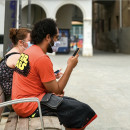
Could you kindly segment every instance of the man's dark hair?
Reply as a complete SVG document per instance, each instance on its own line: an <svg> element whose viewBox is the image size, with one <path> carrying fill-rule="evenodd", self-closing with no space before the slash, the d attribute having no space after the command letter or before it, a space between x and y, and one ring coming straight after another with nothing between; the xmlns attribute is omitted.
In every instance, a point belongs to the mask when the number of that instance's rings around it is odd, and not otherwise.
<svg viewBox="0 0 130 130"><path fill-rule="evenodd" d="M41 20L34 25L31 35L31 43L33 44L37 44L41 43L48 33L49 35L50 33L50 37L52 37L57 34L57 27L56 23L53 19L47 18L43 20Z"/></svg>

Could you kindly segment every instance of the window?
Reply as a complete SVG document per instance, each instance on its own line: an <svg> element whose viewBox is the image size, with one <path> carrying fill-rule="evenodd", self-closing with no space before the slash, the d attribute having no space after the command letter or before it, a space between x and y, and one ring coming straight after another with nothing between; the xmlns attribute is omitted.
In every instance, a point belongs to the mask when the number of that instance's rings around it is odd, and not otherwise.
<svg viewBox="0 0 130 130"><path fill-rule="evenodd" d="M79 28L80 27L76 26L76 34L79 34Z"/></svg>
<svg viewBox="0 0 130 130"><path fill-rule="evenodd" d="M104 20L101 20L101 27L103 33L104 31Z"/></svg>
<svg viewBox="0 0 130 130"><path fill-rule="evenodd" d="M3 43L4 36L2 35L0 35L0 44L4 44Z"/></svg>
<svg viewBox="0 0 130 130"><path fill-rule="evenodd" d="M111 31L111 18L109 18L108 21L108 31Z"/></svg>
<svg viewBox="0 0 130 130"><path fill-rule="evenodd" d="M119 16L116 16L117 25L117 29L119 29Z"/></svg>
<svg viewBox="0 0 130 130"><path fill-rule="evenodd" d="M83 26L81 26L81 34L83 34Z"/></svg>

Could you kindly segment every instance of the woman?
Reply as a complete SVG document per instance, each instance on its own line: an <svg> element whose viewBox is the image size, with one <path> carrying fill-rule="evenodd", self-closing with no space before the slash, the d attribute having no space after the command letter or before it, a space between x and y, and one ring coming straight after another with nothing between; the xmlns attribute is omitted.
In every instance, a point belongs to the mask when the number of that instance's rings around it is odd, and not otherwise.
<svg viewBox="0 0 130 130"><path fill-rule="evenodd" d="M13 73L15 69L15 66L19 58L21 53L23 53L23 51L27 48L30 41L30 35L31 31L25 28L15 29L17 28L11 28L10 31L10 38L14 46L9 52L6 53L4 57L0 63L0 84L4 92L5 98L5 100L9 100L11 99L12 83Z"/></svg>

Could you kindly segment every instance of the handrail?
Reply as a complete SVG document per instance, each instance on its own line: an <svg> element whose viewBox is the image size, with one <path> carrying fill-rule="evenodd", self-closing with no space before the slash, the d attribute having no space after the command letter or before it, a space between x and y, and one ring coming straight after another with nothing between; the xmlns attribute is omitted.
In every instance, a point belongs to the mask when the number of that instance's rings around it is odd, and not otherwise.
<svg viewBox="0 0 130 130"><path fill-rule="evenodd" d="M21 103L28 102L37 102L38 104L38 106L40 118L42 130L44 130L43 121L42 115L40 102L38 98L34 97L35 98L24 98L12 100L0 103L0 107L4 107L9 105Z"/></svg>

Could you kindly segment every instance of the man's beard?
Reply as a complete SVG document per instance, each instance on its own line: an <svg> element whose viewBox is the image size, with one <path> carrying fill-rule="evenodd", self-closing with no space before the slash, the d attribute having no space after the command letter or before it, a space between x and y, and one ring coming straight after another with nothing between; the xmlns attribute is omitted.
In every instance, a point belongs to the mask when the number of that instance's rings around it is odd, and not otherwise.
<svg viewBox="0 0 130 130"><path fill-rule="evenodd" d="M49 43L47 50L48 53L53 53L53 51L51 45Z"/></svg>
<svg viewBox="0 0 130 130"><path fill-rule="evenodd" d="M53 47L54 45L54 41L52 39L48 46L47 51L49 53L53 53L52 45Z"/></svg>

